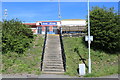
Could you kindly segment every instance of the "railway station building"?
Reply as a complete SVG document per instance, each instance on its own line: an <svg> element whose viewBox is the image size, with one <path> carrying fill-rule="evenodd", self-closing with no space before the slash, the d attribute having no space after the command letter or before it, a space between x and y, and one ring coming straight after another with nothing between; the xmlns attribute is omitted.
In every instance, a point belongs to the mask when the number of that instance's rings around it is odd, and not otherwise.
<svg viewBox="0 0 120 80"><path fill-rule="evenodd" d="M47 34L59 34L59 28L61 27L62 28L62 32L65 33L77 33L78 32L79 33L85 30L86 29L85 25L86 27L86 20L80 19L64 19L60 21L38 21L34 23L22 23L26 25L31 25L31 28L34 34L45 34L45 29L47 32Z"/></svg>

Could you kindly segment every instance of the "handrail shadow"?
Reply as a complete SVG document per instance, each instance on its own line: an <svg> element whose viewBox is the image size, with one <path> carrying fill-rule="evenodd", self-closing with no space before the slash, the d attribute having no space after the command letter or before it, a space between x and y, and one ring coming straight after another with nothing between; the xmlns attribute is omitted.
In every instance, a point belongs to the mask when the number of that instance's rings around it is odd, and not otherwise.
<svg viewBox="0 0 120 80"><path fill-rule="evenodd" d="M66 56L64 51L64 47L62 37L61 31L61 27L60 26L60 30L59 34L61 47L62 57L63 63L64 71L66 71Z"/></svg>
<svg viewBox="0 0 120 80"><path fill-rule="evenodd" d="M45 50L46 45L45 47L46 43L47 35L47 30L45 30L45 35L43 48L42 52L41 63L41 72L42 70L43 62ZM46 27L46 29L47 29L47 28Z"/></svg>
<svg viewBox="0 0 120 80"><path fill-rule="evenodd" d="M81 56L79 52L78 48L74 48L74 52L76 52L80 58L80 59L85 65L87 69L88 67L86 63L85 64L86 59Z"/></svg>

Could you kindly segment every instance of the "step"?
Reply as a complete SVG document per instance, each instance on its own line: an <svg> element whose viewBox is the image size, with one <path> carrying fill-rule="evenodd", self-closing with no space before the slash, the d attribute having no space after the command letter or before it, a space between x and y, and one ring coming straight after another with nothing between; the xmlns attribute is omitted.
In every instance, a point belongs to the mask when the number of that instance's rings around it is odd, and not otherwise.
<svg viewBox="0 0 120 80"><path fill-rule="evenodd" d="M44 59L44 61L64 61L61 59Z"/></svg>
<svg viewBox="0 0 120 80"><path fill-rule="evenodd" d="M48 38L47 42L48 41L56 41L56 42L61 40L58 38L53 38L55 39Z"/></svg>
<svg viewBox="0 0 120 80"><path fill-rule="evenodd" d="M52 64L50 65L59 64L63 64L63 62L56 63L54 62L44 62L44 64Z"/></svg>
<svg viewBox="0 0 120 80"><path fill-rule="evenodd" d="M51 52L52 53L48 52L50 53L46 53L43 55L48 56L48 55L51 56L61 56L63 55L59 53L55 53Z"/></svg>
<svg viewBox="0 0 120 80"><path fill-rule="evenodd" d="M61 46L58 46L58 44L55 45L54 44L47 45L45 46L45 49L60 50L61 49ZM54 46L53 46L54 45ZM57 46L57 47L56 46Z"/></svg>
<svg viewBox="0 0 120 80"><path fill-rule="evenodd" d="M46 45L45 50L55 50L53 51L57 50L61 50L61 46L58 47L54 46L55 47L51 46L53 47L47 46Z"/></svg>
<svg viewBox="0 0 120 80"><path fill-rule="evenodd" d="M53 54L51 53L55 54L61 54L61 50L57 50L47 49L46 47L45 52L45 54L50 54L48 53ZM51 50L51 51L50 52L50 50ZM56 53L56 52L57 52L58 53Z"/></svg>
<svg viewBox="0 0 120 80"><path fill-rule="evenodd" d="M48 60L44 60L44 62L64 62L62 61L58 61L60 60L54 61Z"/></svg>
<svg viewBox="0 0 120 80"><path fill-rule="evenodd" d="M60 40L59 39L55 39L51 40L53 39L49 39L45 41L50 42L54 42L57 43L55 42L59 43Z"/></svg>
<svg viewBox="0 0 120 80"><path fill-rule="evenodd" d="M54 48L57 49L61 48L61 45L59 44L46 44L45 46L46 48L50 47L48 48L52 47L56 47Z"/></svg>
<svg viewBox="0 0 120 80"><path fill-rule="evenodd" d="M44 59L44 60L48 59L51 60L51 58L53 62L53 58L55 62L55 59L61 59L63 57L52 57L48 56L50 57L45 56Z"/></svg>
<svg viewBox="0 0 120 80"><path fill-rule="evenodd" d="M59 61L57 60L63 61L59 58L54 58L44 57L44 60L47 61Z"/></svg>
<svg viewBox="0 0 120 80"><path fill-rule="evenodd" d="M63 55L60 53L52 53L48 54L50 53L45 53L45 55Z"/></svg>
<svg viewBox="0 0 120 80"><path fill-rule="evenodd" d="M46 57L46 56L43 58L54 59L59 59L63 57Z"/></svg>
<svg viewBox="0 0 120 80"><path fill-rule="evenodd" d="M55 62L51 61L47 61L46 63L44 60L44 64L50 64L48 63L53 64L62 64L64 62L57 62L53 61Z"/></svg>
<svg viewBox="0 0 120 80"><path fill-rule="evenodd" d="M42 64L45 66L63 66L63 64Z"/></svg>
<svg viewBox="0 0 120 80"><path fill-rule="evenodd" d="M63 64L63 62L55 62L57 63L53 62L44 62L45 65L50 65L48 64L52 65L59 64Z"/></svg>
<svg viewBox="0 0 120 80"><path fill-rule="evenodd" d="M53 51L47 50L46 49L45 54L61 54L61 50L57 51L55 50Z"/></svg>
<svg viewBox="0 0 120 80"><path fill-rule="evenodd" d="M63 56L57 55L44 55L44 57L49 57L52 58L50 57L55 58L61 58Z"/></svg>
<svg viewBox="0 0 120 80"><path fill-rule="evenodd" d="M60 65L43 65L43 67L62 67L63 69L63 65L62 64Z"/></svg>
<svg viewBox="0 0 120 80"><path fill-rule="evenodd" d="M45 57L61 57L61 55L53 54L55 55L47 54L46 53Z"/></svg>
<svg viewBox="0 0 120 80"><path fill-rule="evenodd" d="M60 41L60 39L48 39L45 41L50 42L51 40L51 42L55 41L56 42Z"/></svg>
<svg viewBox="0 0 120 80"><path fill-rule="evenodd" d="M47 65L42 68L51 68L54 69L52 68L57 69L64 69L63 66L47 66Z"/></svg>
<svg viewBox="0 0 120 80"><path fill-rule="evenodd" d="M64 74L64 72L52 72L46 71L42 71L42 73L47 74Z"/></svg>
<svg viewBox="0 0 120 80"><path fill-rule="evenodd" d="M58 44L54 46L46 45L45 49L49 49L56 50L61 50L61 46L56 47Z"/></svg>
<svg viewBox="0 0 120 80"><path fill-rule="evenodd" d="M59 62L64 63L61 61L53 61L49 60L49 61L44 60L44 62L55 62L55 63Z"/></svg>
<svg viewBox="0 0 120 80"><path fill-rule="evenodd" d="M63 57L61 56L53 56L45 55L44 58L48 59L46 58L51 59L51 58L54 59L58 58L59 59Z"/></svg>
<svg viewBox="0 0 120 80"><path fill-rule="evenodd" d="M52 41L48 40L47 43L50 44L59 44L60 42L59 41L61 40L50 40Z"/></svg>
<svg viewBox="0 0 120 80"><path fill-rule="evenodd" d="M53 72L64 72L64 69L51 69L43 68L42 71L46 71Z"/></svg>
<svg viewBox="0 0 120 80"><path fill-rule="evenodd" d="M47 41L47 43L53 42L52 43L54 42L55 43L60 43L60 39L55 39L51 40L53 39L49 39L45 41Z"/></svg>
<svg viewBox="0 0 120 80"><path fill-rule="evenodd" d="M60 55L54 56L56 55L45 55L46 58L61 58L61 56Z"/></svg>
<svg viewBox="0 0 120 80"><path fill-rule="evenodd" d="M51 51L47 50L46 49L45 54L53 54L51 53L56 54L60 54L62 52L60 51Z"/></svg>

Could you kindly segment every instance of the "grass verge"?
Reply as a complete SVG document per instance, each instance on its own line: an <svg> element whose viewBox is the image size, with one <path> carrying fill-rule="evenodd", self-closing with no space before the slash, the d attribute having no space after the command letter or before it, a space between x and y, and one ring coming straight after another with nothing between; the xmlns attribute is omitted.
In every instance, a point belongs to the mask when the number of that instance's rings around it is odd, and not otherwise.
<svg viewBox="0 0 120 80"><path fill-rule="evenodd" d="M63 39L65 52L66 56L66 73L65 73L66 75L75 76L79 76L78 73L79 68L77 67L79 67L78 64L85 63L86 65L86 72L88 72L88 49L82 42L82 37L64 37ZM84 76L87 77L94 77L105 76L115 74L119 73L118 72L118 54L109 54L102 51L95 51L91 49L91 53L92 65L92 74L88 74L88 73Z"/></svg>
<svg viewBox="0 0 120 80"><path fill-rule="evenodd" d="M25 52L23 53L25 54L19 54L14 52L10 52L6 54L2 54L2 66L3 64L2 73L5 74L14 74L18 73L25 74L23 73L28 74L40 74L40 64L42 52L43 43L44 39L43 37L39 35L35 35L34 38L34 40L32 44L31 45L32 47Z"/></svg>

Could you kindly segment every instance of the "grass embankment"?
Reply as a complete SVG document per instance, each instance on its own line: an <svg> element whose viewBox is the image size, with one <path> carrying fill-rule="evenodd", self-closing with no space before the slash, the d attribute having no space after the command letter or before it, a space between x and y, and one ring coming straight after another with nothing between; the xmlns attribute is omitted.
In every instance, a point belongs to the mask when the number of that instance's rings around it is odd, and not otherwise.
<svg viewBox="0 0 120 80"><path fill-rule="evenodd" d="M67 63L66 69L67 69L65 74L72 76L78 76L78 64L85 62L88 67L88 48L86 47L85 46L82 42L82 37L76 38L70 37L72 38L64 37L63 39L65 52L66 56L66 65ZM117 74L118 72L118 55L116 54L109 54L102 51L95 51L91 49L91 53L92 65L92 74L86 74L85 77L93 77L104 76L113 74ZM88 72L87 66L86 68L86 72ZM82 57L82 61L81 59Z"/></svg>
<svg viewBox="0 0 120 80"><path fill-rule="evenodd" d="M2 62L3 66L2 71L3 74L13 74L20 73L25 74L23 73L28 74L40 74L40 64L42 52L42 48L44 39L42 36L38 35L36 36L35 37L33 43L31 45L32 47L22 54L17 53L13 52L12 52L5 54L2 55Z"/></svg>
<svg viewBox="0 0 120 80"><path fill-rule="evenodd" d="M2 74L2 44L1 46L2 42L2 23L0 21L0 74Z"/></svg>

